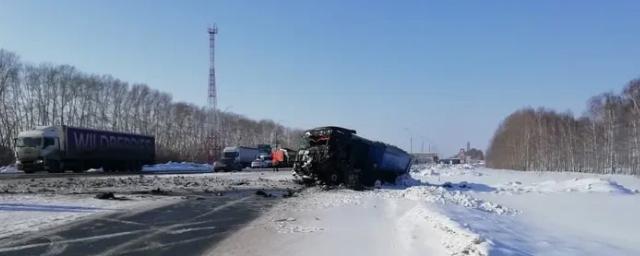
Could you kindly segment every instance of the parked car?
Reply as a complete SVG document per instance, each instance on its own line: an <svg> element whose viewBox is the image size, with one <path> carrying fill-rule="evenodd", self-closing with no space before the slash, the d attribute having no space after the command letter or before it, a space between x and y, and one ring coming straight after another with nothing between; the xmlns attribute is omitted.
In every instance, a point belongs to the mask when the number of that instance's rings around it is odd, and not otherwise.
<svg viewBox="0 0 640 256"><path fill-rule="evenodd" d="M251 162L251 168L267 168L272 166L272 160L271 156L267 155L261 154L258 158Z"/></svg>

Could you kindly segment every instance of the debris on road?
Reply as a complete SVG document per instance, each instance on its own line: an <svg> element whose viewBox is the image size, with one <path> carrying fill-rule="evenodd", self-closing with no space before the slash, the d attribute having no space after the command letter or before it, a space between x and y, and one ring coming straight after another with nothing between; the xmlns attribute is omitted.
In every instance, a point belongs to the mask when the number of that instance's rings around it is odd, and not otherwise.
<svg viewBox="0 0 640 256"><path fill-rule="evenodd" d="M296 218L290 217L286 218L278 219L274 220L274 222L291 222L296 221Z"/></svg>
<svg viewBox="0 0 640 256"><path fill-rule="evenodd" d="M150 193L154 195L167 195L171 192L165 190L159 189L161 188L157 188L150 191Z"/></svg>
<svg viewBox="0 0 640 256"><path fill-rule="evenodd" d="M263 190L258 190L254 193L257 195L265 197L273 197L273 195L268 193Z"/></svg>
<svg viewBox="0 0 640 256"><path fill-rule="evenodd" d="M116 197L114 193L112 192L102 192L97 194L96 194L95 198L97 199L106 200L129 200L128 198L124 197Z"/></svg>

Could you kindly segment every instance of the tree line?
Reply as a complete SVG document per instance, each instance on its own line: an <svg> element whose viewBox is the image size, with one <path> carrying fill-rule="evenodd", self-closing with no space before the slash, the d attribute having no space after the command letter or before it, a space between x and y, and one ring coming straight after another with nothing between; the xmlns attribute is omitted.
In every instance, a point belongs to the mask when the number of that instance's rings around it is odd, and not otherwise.
<svg viewBox="0 0 640 256"><path fill-rule="evenodd" d="M640 80L636 79L629 82L620 94L603 93L588 100L586 113L578 118L569 113L560 113L544 108L524 108L509 115L499 126L493 137L487 153L487 165L494 168L545 171L567 171L612 174L640 174Z"/></svg>
<svg viewBox="0 0 640 256"><path fill-rule="evenodd" d="M13 155L14 139L20 131L28 130L43 125L64 125L152 135L156 138L157 161L196 161L203 162L207 160L207 137L211 135L210 120L216 120L219 132L219 142L224 145L237 145L254 146L258 144L276 144L296 149L302 134L300 130L288 128L270 120L257 121L234 113L218 111L216 116L210 109L183 102L175 102L170 94L153 89L144 84L137 83L131 84L108 75L89 74L78 70L71 65L57 65L46 63L32 64L21 61L18 55L0 48L0 164L7 164L14 161Z"/></svg>

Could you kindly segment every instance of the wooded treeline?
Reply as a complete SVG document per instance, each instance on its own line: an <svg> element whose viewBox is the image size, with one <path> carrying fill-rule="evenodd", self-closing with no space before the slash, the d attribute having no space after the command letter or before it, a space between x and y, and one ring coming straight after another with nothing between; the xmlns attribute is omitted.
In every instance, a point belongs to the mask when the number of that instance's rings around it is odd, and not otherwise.
<svg viewBox="0 0 640 256"><path fill-rule="evenodd" d="M611 174L616 173L639 175L640 171L640 80L633 80L626 85L621 94L606 93L593 97L588 101L586 114L577 118L569 113L558 113L552 110L541 108L537 109L527 108L514 112L501 123L494 136L487 152L487 165L494 168L542 171L569 171Z"/></svg>
<svg viewBox="0 0 640 256"><path fill-rule="evenodd" d="M207 120L213 116L213 112L192 104L173 101L171 95L151 88L144 84L130 84L107 75L87 74L67 65L40 64L36 65L23 62L15 53L0 49L0 165L13 162L13 138L21 131L31 129L39 125L65 125L153 135L156 139L157 161L196 161L203 162L207 160L206 139L211 129L207 129ZM255 121L240 115L228 112L218 112L218 118L220 133L224 145L239 145L254 146L261 143L274 144L277 135L279 145L296 148L301 137L301 131L284 127L270 120Z"/></svg>

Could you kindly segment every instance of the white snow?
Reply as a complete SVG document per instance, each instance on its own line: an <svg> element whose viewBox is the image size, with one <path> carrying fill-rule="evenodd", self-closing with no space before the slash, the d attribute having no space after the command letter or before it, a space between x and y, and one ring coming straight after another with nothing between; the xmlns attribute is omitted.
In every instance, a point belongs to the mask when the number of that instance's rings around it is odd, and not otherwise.
<svg viewBox="0 0 640 256"><path fill-rule="evenodd" d="M406 188L390 187L362 192L347 190L321 191L317 189L307 191L297 198L290 199L279 205L244 229L224 241L211 251L210 255L487 255L493 241L488 240L447 216L444 209L457 208L483 215L508 216L515 215L516 211L499 205L473 198L457 191L449 191L443 188L424 185Z"/></svg>
<svg viewBox="0 0 640 256"><path fill-rule="evenodd" d="M0 166L0 173L4 174L5 173L22 173L22 171L17 170L15 166L13 165L10 165L6 166Z"/></svg>
<svg viewBox="0 0 640 256"><path fill-rule="evenodd" d="M557 180L552 180L526 185L519 181L514 181L503 184L498 184L496 187L497 191L503 192L524 193L529 193L533 192L542 193L565 192L595 192L612 193L629 194L637 192L628 189L609 179L601 178L572 178L574 179L555 181Z"/></svg>
<svg viewBox="0 0 640 256"><path fill-rule="evenodd" d="M149 165L145 165L142 170L144 172L213 172L213 166L209 164L203 164L187 162L180 162L182 163L174 162L166 162L168 163L161 164Z"/></svg>
<svg viewBox="0 0 640 256"><path fill-rule="evenodd" d="M468 165L453 166L419 166L412 168L411 176L399 179L398 185L360 192L348 190L322 191L316 188L308 190L297 197L288 199L240 231L232 235L210 251L210 255L640 255L640 222L636 221L640 213L640 179L631 176L570 173L525 172L490 169Z"/></svg>
<svg viewBox="0 0 640 256"><path fill-rule="evenodd" d="M640 227L636 217L640 215L640 195L638 191L640 184L638 177L622 175L605 175L564 172L525 172L482 168L470 169L455 167L436 166L423 168L419 171L413 173L416 178L432 184L450 184L450 190L459 190L473 197L496 203L517 210L518 214L508 218L494 218L484 217L474 222L469 215L450 211L447 215L461 222L469 222L469 227L479 234L492 240L495 244L492 252L509 252L519 254L550 255L640 255L640 236L636 235Z"/></svg>

